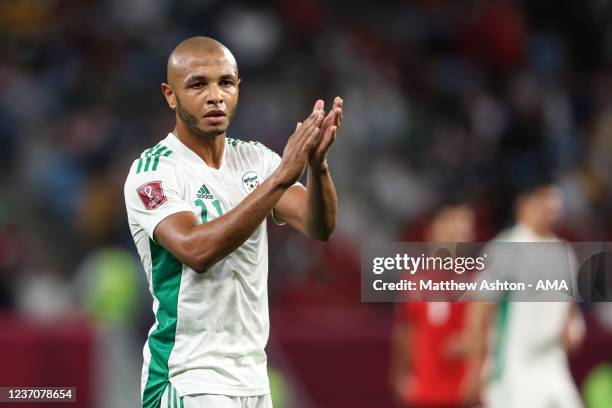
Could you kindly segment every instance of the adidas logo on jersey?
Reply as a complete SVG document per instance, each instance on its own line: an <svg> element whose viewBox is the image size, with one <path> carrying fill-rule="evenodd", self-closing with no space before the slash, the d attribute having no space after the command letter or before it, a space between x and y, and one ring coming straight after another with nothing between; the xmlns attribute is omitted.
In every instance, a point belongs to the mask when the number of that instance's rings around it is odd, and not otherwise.
<svg viewBox="0 0 612 408"><path fill-rule="evenodd" d="M205 185L203 184L198 191L197 196L197 198L204 199L208 199L210 200L214 198L213 196Z"/></svg>

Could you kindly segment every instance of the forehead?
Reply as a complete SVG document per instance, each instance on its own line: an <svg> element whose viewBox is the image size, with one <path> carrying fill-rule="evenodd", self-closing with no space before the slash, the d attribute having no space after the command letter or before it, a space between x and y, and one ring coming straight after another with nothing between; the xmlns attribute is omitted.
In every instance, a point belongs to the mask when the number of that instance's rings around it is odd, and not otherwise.
<svg viewBox="0 0 612 408"><path fill-rule="evenodd" d="M440 213L437 218L443 222L447 222L452 223L463 220L471 220L474 216L473 211L469 206L465 206L461 205L461 206L452 207L445 210Z"/></svg>
<svg viewBox="0 0 612 408"><path fill-rule="evenodd" d="M226 75L238 75L236 62L231 53L219 51L214 52L200 51L193 51L175 57L174 63L176 75L184 81L194 76L216 77Z"/></svg>
<svg viewBox="0 0 612 408"><path fill-rule="evenodd" d="M532 202L541 203L545 202L552 199L557 200L563 199L562 198L561 190L556 186L547 186L537 189L524 197Z"/></svg>

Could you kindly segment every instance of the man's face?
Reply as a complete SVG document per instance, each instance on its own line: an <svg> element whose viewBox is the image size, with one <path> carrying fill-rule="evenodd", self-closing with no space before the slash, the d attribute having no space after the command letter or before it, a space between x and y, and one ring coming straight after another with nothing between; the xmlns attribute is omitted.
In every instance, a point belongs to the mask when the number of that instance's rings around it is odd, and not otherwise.
<svg viewBox="0 0 612 408"><path fill-rule="evenodd" d="M532 213L533 218L540 220L540 222L548 228L552 228L562 215L562 209L563 205L561 192L558 187L553 185L541 188L533 192L527 200L528 200L529 209Z"/></svg>
<svg viewBox="0 0 612 408"><path fill-rule="evenodd" d="M212 53L200 52L195 52L181 59L181 68L171 80L170 90L164 92L171 108L175 109L179 118L192 133L204 137L213 137L225 133L234 114L238 99L238 88L239 80L235 60L221 52Z"/></svg>
<svg viewBox="0 0 612 408"><path fill-rule="evenodd" d="M469 205L456 205L443 210L433 219L428 232L428 239L433 242L470 242L474 240L476 232L475 217L474 211Z"/></svg>

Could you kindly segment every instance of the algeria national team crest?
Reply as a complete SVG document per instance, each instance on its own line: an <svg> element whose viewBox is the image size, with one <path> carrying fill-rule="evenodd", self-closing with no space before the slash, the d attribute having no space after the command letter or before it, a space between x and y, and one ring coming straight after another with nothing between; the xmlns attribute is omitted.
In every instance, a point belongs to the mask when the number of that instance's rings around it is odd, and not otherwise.
<svg viewBox="0 0 612 408"><path fill-rule="evenodd" d="M263 177L258 173L254 171L247 171L242 177L242 185L246 192L250 194L258 187L263 180Z"/></svg>

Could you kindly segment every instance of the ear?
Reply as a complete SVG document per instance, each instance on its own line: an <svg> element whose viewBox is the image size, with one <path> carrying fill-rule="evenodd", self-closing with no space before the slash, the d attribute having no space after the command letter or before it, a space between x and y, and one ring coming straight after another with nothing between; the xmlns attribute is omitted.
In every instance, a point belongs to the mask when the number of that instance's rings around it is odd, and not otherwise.
<svg viewBox="0 0 612 408"><path fill-rule="evenodd" d="M170 108L170 109L175 110L177 105L176 100L176 96L173 89L170 85L166 83L162 83L161 85L161 89L164 96Z"/></svg>

